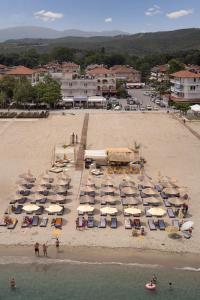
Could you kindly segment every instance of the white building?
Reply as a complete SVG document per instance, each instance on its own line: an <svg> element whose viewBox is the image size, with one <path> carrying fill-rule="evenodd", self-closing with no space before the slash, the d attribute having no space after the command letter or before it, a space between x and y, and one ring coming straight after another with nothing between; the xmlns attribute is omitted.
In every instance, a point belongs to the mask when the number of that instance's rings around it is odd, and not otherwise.
<svg viewBox="0 0 200 300"><path fill-rule="evenodd" d="M83 97L95 96L97 93L97 80L95 79L86 79L88 78L82 79L67 79L63 78L61 81L61 88L63 97L74 97L85 96Z"/></svg>
<svg viewBox="0 0 200 300"><path fill-rule="evenodd" d="M184 70L171 74L172 79L170 81L172 85L171 88L171 99L175 102L188 102L195 103L200 102L200 74L192 72L187 70Z"/></svg>

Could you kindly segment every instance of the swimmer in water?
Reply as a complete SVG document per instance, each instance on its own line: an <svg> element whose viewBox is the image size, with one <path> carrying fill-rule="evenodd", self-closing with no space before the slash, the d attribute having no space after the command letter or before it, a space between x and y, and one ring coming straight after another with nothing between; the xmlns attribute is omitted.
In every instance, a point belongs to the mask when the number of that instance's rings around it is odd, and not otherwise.
<svg viewBox="0 0 200 300"><path fill-rule="evenodd" d="M157 278L155 274L154 274L152 278L152 281L154 284L157 283Z"/></svg>
<svg viewBox="0 0 200 300"><path fill-rule="evenodd" d="M16 282L14 276L10 281L10 287L12 288L16 288Z"/></svg>

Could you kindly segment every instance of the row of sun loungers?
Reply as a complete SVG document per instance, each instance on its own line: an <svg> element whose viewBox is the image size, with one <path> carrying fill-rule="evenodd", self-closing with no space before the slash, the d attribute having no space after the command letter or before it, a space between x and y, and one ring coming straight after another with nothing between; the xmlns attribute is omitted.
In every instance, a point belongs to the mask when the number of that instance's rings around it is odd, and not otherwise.
<svg viewBox="0 0 200 300"><path fill-rule="evenodd" d="M38 227L36 226L43 227L47 227L49 219L47 217L41 218L38 216L28 217L30 216L25 216L22 221L21 226L21 228L25 228ZM0 226L2 227L6 227L9 229L14 229L16 226L18 222L17 218L10 218L9 216L9 222L4 219L3 221L0 221ZM53 226L56 228L61 228L63 223L63 219L59 217L57 217L51 221L51 226Z"/></svg>
<svg viewBox="0 0 200 300"><path fill-rule="evenodd" d="M98 225L95 225L94 219L93 216L88 216L88 219L86 220L81 216L78 217L77 227L80 228L86 227L88 228L92 228L96 227L101 228L106 228L108 224L108 223L110 224L110 228L115 229L117 228L118 224L117 218L112 216L110 222L108 222L106 218L105 217L101 217Z"/></svg>

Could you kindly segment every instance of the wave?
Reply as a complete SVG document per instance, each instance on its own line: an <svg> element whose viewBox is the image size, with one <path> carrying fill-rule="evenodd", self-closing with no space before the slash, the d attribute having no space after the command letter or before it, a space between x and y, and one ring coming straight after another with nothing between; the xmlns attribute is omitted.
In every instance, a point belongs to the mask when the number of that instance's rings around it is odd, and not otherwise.
<svg viewBox="0 0 200 300"><path fill-rule="evenodd" d="M174 269L186 271L200 272L200 268L188 267L179 267L181 268L176 268Z"/></svg>

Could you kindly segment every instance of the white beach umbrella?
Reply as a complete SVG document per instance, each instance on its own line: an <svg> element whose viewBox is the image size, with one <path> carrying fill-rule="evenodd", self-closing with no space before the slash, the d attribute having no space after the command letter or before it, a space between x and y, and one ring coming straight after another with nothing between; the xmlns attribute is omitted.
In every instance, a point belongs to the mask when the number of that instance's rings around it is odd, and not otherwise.
<svg viewBox="0 0 200 300"><path fill-rule="evenodd" d="M54 206L53 204L49 206L50 207L45 208L45 210L51 213L55 213L60 212L63 208L63 207L56 204Z"/></svg>
<svg viewBox="0 0 200 300"><path fill-rule="evenodd" d="M166 211L164 209L155 207L154 208L150 208L148 211L148 213L154 216L162 216L166 214Z"/></svg>
<svg viewBox="0 0 200 300"><path fill-rule="evenodd" d="M118 212L117 208L113 207L104 207L100 209L101 212L105 214L111 214L109 215L116 214Z"/></svg>
<svg viewBox="0 0 200 300"><path fill-rule="evenodd" d="M136 215L141 214L141 210L137 208L133 208L132 207L124 209L124 212L131 215Z"/></svg>
<svg viewBox="0 0 200 300"><path fill-rule="evenodd" d="M188 221L184 223L181 227L181 231L183 231L188 230L194 226L194 222L192 221Z"/></svg>
<svg viewBox="0 0 200 300"><path fill-rule="evenodd" d="M29 205L24 205L23 208L24 211L29 212L37 211L39 208L39 206L32 204L27 204Z"/></svg>
<svg viewBox="0 0 200 300"><path fill-rule="evenodd" d="M77 209L77 211L85 213L83 212L93 212L94 211L94 207L93 207L89 205L80 205Z"/></svg>

